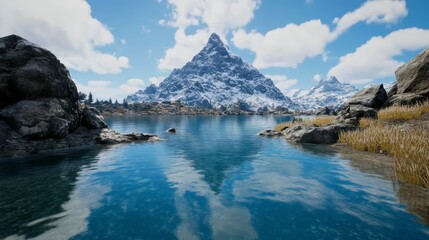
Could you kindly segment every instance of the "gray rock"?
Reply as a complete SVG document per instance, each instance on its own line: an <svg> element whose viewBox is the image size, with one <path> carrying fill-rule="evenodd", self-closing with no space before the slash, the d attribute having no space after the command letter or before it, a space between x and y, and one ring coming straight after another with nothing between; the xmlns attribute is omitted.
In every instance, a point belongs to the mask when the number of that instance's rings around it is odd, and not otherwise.
<svg viewBox="0 0 429 240"><path fill-rule="evenodd" d="M397 94L409 93L413 93L417 95L421 95L429 97L429 48L419 54L407 63L398 68L395 72L397 83Z"/></svg>
<svg viewBox="0 0 429 240"><path fill-rule="evenodd" d="M76 116L72 114L68 114L62 106L60 100L53 98L43 98L45 99L33 100L22 100L3 109L0 113L0 117L6 121L12 128L24 137L35 139L58 138L62 138L66 136L71 128L75 126Z"/></svg>
<svg viewBox="0 0 429 240"><path fill-rule="evenodd" d="M105 124L104 119L100 112L95 108L93 107L85 107L82 112L82 120L81 125L86 127L89 129L101 129L106 128L108 127L106 123Z"/></svg>
<svg viewBox="0 0 429 240"><path fill-rule="evenodd" d="M277 136L281 136L283 135L282 132L274 130L273 130L267 129L269 130L264 130L259 132L257 135L262 136L273 137Z"/></svg>
<svg viewBox="0 0 429 240"><path fill-rule="evenodd" d="M353 105L364 105L362 106L378 109L388 100L387 94L383 86L383 84L379 85L376 85L371 87L365 88L361 90L355 94L348 100L348 104Z"/></svg>
<svg viewBox="0 0 429 240"><path fill-rule="evenodd" d="M367 107L360 105L350 105L349 108L350 118L355 118L358 120L362 118L377 118L377 110L376 110L373 108Z"/></svg>
<svg viewBox="0 0 429 240"><path fill-rule="evenodd" d="M397 84L396 82L388 92L387 95L388 95L388 99L390 99L393 95L397 94L398 89Z"/></svg>
<svg viewBox="0 0 429 240"><path fill-rule="evenodd" d="M324 107L323 107L319 109L316 111L316 115L336 115L336 114L335 110L326 106Z"/></svg>
<svg viewBox="0 0 429 240"><path fill-rule="evenodd" d="M0 45L5 46L0 49L0 109L23 100L34 100L42 98L53 98L64 99L68 103L64 110L73 114L79 115L79 109L77 89L74 83L71 79L68 71L52 53L16 35L11 35L6 37L0 38ZM77 116L74 123L69 123L70 130L76 129L79 124L79 119Z"/></svg>
<svg viewBox="0 0 429 240"><path fill-rule="evenodd" d="M409 105L413 105L424 102L424 101L428 100L428 97L422 95L418 95L413 93L403 93L401 94L397 94L392 96L383 106L384 107L394 106Z"/></svg>
<svg viewBox="0 0 429 240"><path fill-rule="evenodd" d="M285 136L285 139L296 143L304 143L325 144L332 144L338 141L340 132L355 130L357 127L352 125L344 124L334 124L329 126L320 127L300 125L287 129L283 132Z"/></svg>
<svg viewBox="0 0 429 240"><path fill-rule="evenodd" d="M176 129L174 128L170 128L165 131L168 133L176 133Z"/></svg>

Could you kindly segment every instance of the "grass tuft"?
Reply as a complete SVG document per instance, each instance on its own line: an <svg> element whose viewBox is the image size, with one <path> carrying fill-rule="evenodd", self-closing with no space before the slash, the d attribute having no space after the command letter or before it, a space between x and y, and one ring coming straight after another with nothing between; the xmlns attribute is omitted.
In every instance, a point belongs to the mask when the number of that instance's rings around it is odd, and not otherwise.
<svg viewBox="0 0 429 240"><path fill-rule="evenodd" d="M320 126L324 126L333 123L335 119L335 116L318 116L313 119L305 120L298 118L298 120L293 120L295 121L281 123L275 126L275 130L280 131L285 128L290 128L299 125L305 125L309 126L311 125Z"/></svg>
<svg viewBox="0 0 429 240"><path fill-rule="evenodd" d="M429 113L429 101L424 103L418 104L414 106L395 106L384 109L379 111L378 114L378 119L383 120L393 120L402 119L407 120L419 118L422 114L427 113Z"/></svg>
<svg viewBox="0 0 429 240"><path fill-rule="evenodd" d="M394 170L396 178L405 182L418 185L424 187L429 188L429 132L428 128L406 128L399 126L385 126L380 121L403 119L413 119L417 118L423 114L429 112L429 102L412 107L393 107L385 109L379 112L378 120L360 119L360 130L348 132L344 132L340 134L339 142L347 143L354 149L362 151L377 152L386 152L394 157Z"/></svg>

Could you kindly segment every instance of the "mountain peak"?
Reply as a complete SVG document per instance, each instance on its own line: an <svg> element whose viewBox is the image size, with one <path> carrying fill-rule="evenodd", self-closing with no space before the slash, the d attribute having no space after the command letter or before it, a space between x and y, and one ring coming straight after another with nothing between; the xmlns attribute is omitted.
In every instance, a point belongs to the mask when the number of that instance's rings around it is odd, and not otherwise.
<svg viewBox="0 0 429 240"><path fill-rule="evenodd" d="M218 34L214 33L213 32L209 38L207 45L212 44L222 44L222 45L224 44Z"/></svg>
<svg viewBox="0 0 429 240"><path fill-rule="evenodd" d="M165 79L160 83L159 87L151 86L144 91L128 96L128 102L150 102L175 101L180 100L181 103L188 105L205 108L252 111L256 112L283 111L289 107L298 107L290 99L284 96L271 80L267 78L256 69L249 64L245 63L240 57L232 53L217 34L212 33L205 47L187 63L181 69L176 69Z"/></svg>
<svg viewBox="0 0 429 240"><path fill-rule="evenodd" d="M334 76L330 76L328 80L326 81L329 83L331 83L340 84L340 83L336 77Z"/></svg>

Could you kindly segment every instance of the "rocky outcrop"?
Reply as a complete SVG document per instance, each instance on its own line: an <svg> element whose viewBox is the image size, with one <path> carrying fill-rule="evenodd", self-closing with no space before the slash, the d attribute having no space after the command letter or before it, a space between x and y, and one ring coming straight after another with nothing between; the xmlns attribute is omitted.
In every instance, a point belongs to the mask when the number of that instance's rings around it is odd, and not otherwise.
<svg viewBox="0 0 429 240"><path fill-rule="evenodd" d="M284 132L286 140L298 143L304 143L325 144L332 144L337 142L339 138L340 132L355 130L357 127L349 124L334 124L330 125L321 127L300 125L287 129Z"/></svg>
<svg viewBox="0 0 429 240"><path fill-rule="evenodd" d="M427 100L428 98L425 96L412 93L405 93L401 94L396 94L389 98L383 106L384 107L394 106L409 105L411 106L416 104L421 103Z"/></svg>
<svg viewBox="0 0 429 240"><path fill-rule="evenodd" d="M101 129L106 128L108 127L106 123L105 124L104 119L100 113L96 108L92 107L85 107L82 112L82 120L81 125L86 127L89 129Z"/></svg>
<svg viewBox="0 0 429 240"><path fill-rule="evenodd" d="M174 128L169 128L165 131L168 133L176 133L176 129Z"/></svg>
<svg viewBox="0 0 429 240"><path fill-rule="evenodd" d="M347 102L348 105L361 105L366 107L378 109L381 108L384 103L388 100L387 94L383 86L383 84L379 85L377 85L362 89L351 97Z"/></svg>
<svg viewBox="0 0 429 240"><path fill-rule="evenodd" d="M147 140L155 137L153 135L141 134L122 135L106 128L107 126L99 112L94 108L85 108L82 112L78 99L77 88L71 79L68 71L52 53L16 35L0 38L0 158L7 157L19 156L40 151L96 144L126 142L137 140Z"/></svg>
<svg viewBox="0 0 429 240"><path fill-rule="evenodd" d="M398 68L395 72L396 77L397 81L393 88L388 93L389 100L382 106L385 107L400 105L414 105L428 100L429 96L429 48L419 54L410 61Z"/></svg>
<svg viewBox="0 0 429 240"><path fill-rule="evenodd" d="M410 61L397 69L395 73L397 81L397 94L412 93L429 97L429 48L419 54Z"/></svg>

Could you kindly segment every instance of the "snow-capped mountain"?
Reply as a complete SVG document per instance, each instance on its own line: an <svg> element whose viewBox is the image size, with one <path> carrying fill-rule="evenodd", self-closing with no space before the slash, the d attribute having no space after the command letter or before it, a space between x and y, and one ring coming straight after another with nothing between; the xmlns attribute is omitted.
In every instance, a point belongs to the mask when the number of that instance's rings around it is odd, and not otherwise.
<svg viewBox="0 0 429 240"><path fill-rule="evenodd" d="M141 90L127 97L127 102L148 102L179 101L184 104L200 107L219 109L231 109L248 110L260 112L284 108L290 108L294 109L298 106L288 98L284 96L280 90L274 85L272 80L261 74L257 69L246 63L238 56L232 53L222 41L218 35L213 33L210 37L207 44L193 59L180 69L174 69L168 78L162 81L159 86L151 85L144 90Z"/></svg>
<svg viewBox="0 0 429 240"><path fill-rule="evenodd" d="M328 80L320 80L317 85L308 90L296 89L290 90L284 94L293 100L295 102L299 104L301 110L312 110L317 109L323 107L329 107L337 109L352 95L359 90L350 84L346 83L340 83L335 76L331 76Z"/></svg>

